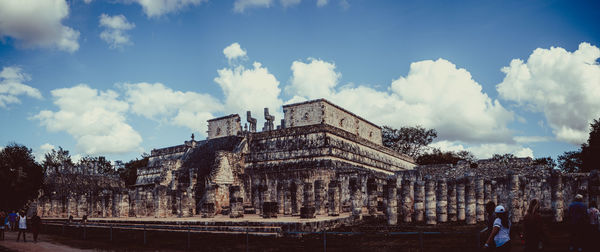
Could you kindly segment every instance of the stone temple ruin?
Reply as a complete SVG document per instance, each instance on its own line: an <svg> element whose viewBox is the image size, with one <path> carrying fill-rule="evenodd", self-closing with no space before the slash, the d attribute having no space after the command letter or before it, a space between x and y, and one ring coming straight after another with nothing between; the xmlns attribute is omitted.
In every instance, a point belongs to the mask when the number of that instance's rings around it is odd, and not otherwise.
<svg viewBox="0 0 600 252"><path fill-rule="evenodd" d="M385 216L388 223L409 222L432 224L447 222L461 222L472 224L484 220L484 204L489 201L507 206L515 223L524 216L529 198L539 198L543 206L553 212L555 221L562 221L564 209L577 192L583 194L586 200L600 200L600 177L597 173L585 174L562 174L542 165L535 165L530 158L499 160L480 160L475 163L460 162L456 165L439 165L417 166L413 159L383 146L380 127L324 99L320 99L283 106L284 116L279 126L274 125L275 117L264 111L265 123L261 132L256 132L257 120L248 112L244 128L239 115L235 114L208 120L207 140L190 140L181 145L152 150L147 167L139 169L136 184L129 189L118 185L118 181L92 192L83 188L62 199L53 198L53 194L42 195L37 201L37 212L44 217L90 216L95 217L198 217L210 218L220 213L237 219L247 214L258 214L268 219L278 215L312 218L316 216L337 216L341 214L355 216L357 220L364 216Z"/></svg>

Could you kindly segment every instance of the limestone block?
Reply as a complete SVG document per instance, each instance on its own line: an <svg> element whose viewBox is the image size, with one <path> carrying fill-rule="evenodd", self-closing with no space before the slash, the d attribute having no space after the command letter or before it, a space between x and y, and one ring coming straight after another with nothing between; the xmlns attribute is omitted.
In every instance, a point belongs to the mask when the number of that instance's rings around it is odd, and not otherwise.
<svg viewBox="0 0 600 252"><path fill-rule="evenodd" d="M448 199L447 201L448 194L447 183L446 179L441 179L437 181L437 219L438 222L443 223L448 221Z"/></svg>
<svg viewBox="0 0 600 252"><path fill-rule="evenodd" d="M437 216L436 209L437 211L436 188L436 181L431 178L427 178L425 182L425 206L426 224L430 225L434 225L437 224Z"/></svg>

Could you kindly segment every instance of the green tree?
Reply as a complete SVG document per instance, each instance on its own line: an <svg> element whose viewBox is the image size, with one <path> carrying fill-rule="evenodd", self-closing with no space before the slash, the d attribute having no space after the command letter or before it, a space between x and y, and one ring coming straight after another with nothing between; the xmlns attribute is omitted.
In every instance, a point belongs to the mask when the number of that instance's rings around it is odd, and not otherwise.
<svg viewBox="0 0 600 252"><path fill-rule="evenodd" d="M580 150L578 151L569 151L564 153L558 157L558 167L564 172L577 172L581 170L582 164L582 155Z"/></svg>
<svg viewBox="0 0 600 252"><path fill-rule="evenodd" d="M106 158L102 156L94 157L90 156L86 156L81 159L78 164L79 169L85 174L89 174L116 175L117 171L113 169L112 164Z"/></svg>
<svg viewBox="0 0 600 252"><path fill-rule="evenodd" d="M125 181L126 186L134 185L136 183L137 177L137 170L140 168L145 167L148 165L149 157L148 155L144 153L141 158L141 159L136 158L135 160L132 160L124 164L124 167L119 169L118 172L121 179Z"/></svg>
<svg viewBox="0 0 600 252"><path fill-rule="evenodd" d="M37 163L32 154L32 150L23 145L12 143L0 151L0 199L0 209L12 210L24 207L29 201L37 198L42 185L43 175L42 166Z"/></svg>
<svg viewBox="0 0 600 252"><path fill-rule="evenodd" d="M431 143L437 136L437 133L435 129L426 129L420 126L410 127L402 127L399 129L395 129L385 125L382 129L382 137L383 145L403 154L416 158L425 152L427 145Z"/></svg>
<svg viewBox="0 0 600 252"><path fill-rule="evenodd" d="M587 143L582 144L581 149L582 166L581 167L583 171L587 171L596 170L600 169L600 119L596 119L590 124L591 128L587 142Z"/></svg>
<svg viewBox="0 0 600 252"><path fill-rule="evenodd" d="M464 161L473 162L475 161L475 156L471 153L467 151L461 151L457 152L449 151L442 151L436 147L432 152L421 154L417 159L417 163L421 165L438 164L456 164L460 161Z"/></svg>
<svg viewBox="0 0 600 252"><path fill-rule="evenodd" d="M547 165L551 167L551 168L555 168L557 165L555 161L555 160L550 157L542 157L534 159L533 163L536 165Z"/></svg>

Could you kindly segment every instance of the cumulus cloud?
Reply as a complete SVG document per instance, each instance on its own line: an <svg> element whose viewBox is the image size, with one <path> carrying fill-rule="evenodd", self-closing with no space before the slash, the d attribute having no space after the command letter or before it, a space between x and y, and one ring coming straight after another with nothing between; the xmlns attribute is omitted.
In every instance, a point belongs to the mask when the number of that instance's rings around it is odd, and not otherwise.
<svg viewBox="0 0 600 252"><path fill-rule="evenodd" d="M77 140L77 148L87 154L108 154L125 153L138 150L142 138L126 121L125 114L129 108L127 102L118 99L118 94L111 90L99 91L82 84L69 88L56 89L51 92L54 99L54 104L58 107L58 111L42 110L32 118L37 120L51 132L65 131Z"/></svg>
<svg viewBox="0 0 600 252"><path fill-rule="evenodd" d="M42 96L39 90L22 83L31 80L30 76L23 72L21 68L12 66L14 67L4 67L0 73L0 107L6 108L8 104L15 103L20 103L20 99L17 97L24 95L42 100Z"/></svg>
<svg viewBox="0 0 600 252"><path fill-rule="evenodd" d="M302 1L300 0L280 0L281 5L285 8L295 5L297 5Z"/></svg>
<svg viewBox="0 0 600 252"><path fill-rule="evenodd" d="M509 153L514 155L518 157L529 157L534 158L533 151L531 148L522 146L518 144L495 143L474 145L470 146L466 146L459 141L439 141L428 145L434 148L438 148L444 151L468 151L474 154L476 158L483 159L491 158L495 154L504 154Z"/></svg>
<svg viewBox="0 0 600 252"><path fill-rule="evenodd" d="M46 154L50 152L57 147L49 143L45 143L37 148L38 149L34 152L34 156L37 162L43 162Z"/></svg>
<svg viewBox="0 0 600 252"><path fill-rule="evenodd" d="M223 107L218 100L207 94L203 94L192 92L187 92L175 91L167 87L160 83L137 83L135 84L125 84L126 99L131 105L131 112L145 117L151 119L161 121L167 121L175 125L187 127L204 136L207 129L207 120L214 118L213 113L223 111Z"/></svg>
<svg viewBox="0 0 600 252"><path fill-rule="evenodd" d="M234 3L234 12L241 13L242 13L248 8L269 8L274 0L236 0Z"/></svg>
<svg viewBox="0 0 600 252"><path fill-rule="evenodd" d="M89 4L94 0L84 0L84 3Z"/></svg>
<svg viewBox="0 0 600 252"><path fill-rule="evenodd" d="M593 119L600 117L600 66L597 61L600 56L600 49L588 43L581 43L576 51L571 52L559 47L552 47L548 49L536 48L525 63L522 59L513 59L507 67L501 69L506 75L503 81L496 86L502 99L516 102L520 106L544 113L546 120L558 140L574 144L581 144L588 138L589 126Z"/></svg>
<svg viewBox="0 0 600 252"><path fill-rule="evenodd" d="M55 48L69 52L77 51L79 47L78 40L79 36L79 32L62 24L62 20L69 16L69 6L65 0L4 0L0 2L0 38L9 37L13 38L18 41L18 46L26 48Z"/></svg>
<svg viewBox="0 0 600 252"><path fill-rule="evenodd" d="M196 6L207 0L132 0L142 6L143 10L147 17L153 18L162 16L169 13L173 13L187 8L189 7Z"/></svg>
<svg viewBox="0 0 600 252"><path fill-rule="evenodd" d="M259 123L264 121L263 114L263 110L265 107L269 108L271 114L275 115L277 120L282 119L281 107L283 102L279 97L280 92L279 81L264 67L258 62L254 62L251 68L247 68L242 65L235 66L230 68L225 68L218 70L218 76L214 80L221 88L225 96L224 106L226 111L239 113L245 115L246 111L250 110L259 121Z"/></svg>
<svg viewBox="0 0 600 252"><path fill-rule="evenodd" d="M512 142L507 124L513 120L513 114L502 106L498 101L490 99L482 90L481 85L474 81L469 72L464 69L460 69L447 60L441 59L434 61L428 60L412 63L408 75L392 81L387 91L380 91L364 86L339 86L340 73L335 72L335 64L309 58L309 62L301 62L297 61L292 64L292 76L289 88L296 96L291 100L298 101L306 99L326 98L360 115L364 115L377 124L397 127L414 125L418 124L428 128L435 128L438 132L441 140L459 140L473 143L490 142Z"/></svg>
<svg viewBox="0 0 600 252"><path fill-rule="evenodd" d="M233 60L246 57L247 53L246 50L242 49L239 43L235 42L223 49L223 52L226 57L230 62Z"/></svg>
<svg viewBox="0 0 600 252"><path fill-rule="evenodd" d="M328 4L329 0L317 0L317 1L316 5L319 7L322 7Z"/></svg>
<svg viewBox="0 0 600 252"><path fill-rule="evenodd" d="M134 43L132 43L129 36L126 31L133 29L136 24L128 22L124 15L120 15L110 16L106 14L101 14L99 22L99 26L104 28L100 35L101 39L108 43L111 49L122 48L126 45L130 45Z"/></svg>

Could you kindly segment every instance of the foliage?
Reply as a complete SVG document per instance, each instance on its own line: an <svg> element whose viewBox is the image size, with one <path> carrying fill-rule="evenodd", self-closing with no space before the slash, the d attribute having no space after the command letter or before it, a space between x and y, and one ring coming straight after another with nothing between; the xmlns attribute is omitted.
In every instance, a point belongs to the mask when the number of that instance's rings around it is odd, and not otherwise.
<svg viewBox="0 0 600 252"><path fill-rule="evenodd" d="M595 119L591 125L591 129L587 143L582 144L581 149L582 166L581 167L583 171L600 170L600 119Z"/></svg>
<svg viewBox="0 0 600 252"><path fill-rule="evenodd" d="M75 165L72 160L68 150L64 150L60 145L58 150L53 149L45 155L45 158L42 164L45 174L59 173L65 171L71 171L74 169Z"/></svg>
<svg viewBox="0 0 600 252"><path fill-rule="evenodd" d="M128 186L133 185L136 183L137 177L137 171L139 168L146 167L148 163L149 159L149 157L147 154L143 154L141 158L141 159L136 158L135 160L132 160L124 164L123 167L118 170L119 175L121 179L125 181L125 185Z"/></svg>
<svg viewBox="0 0 600 252"><path fill-rule="evenodd" d="M473 154L467 151L461 151L457 152L449 151L442 151L436 147L432 152L428 153L424 153L417 158L417 163L421 165L440 164L456 164L460 161L474 162L475 158Z"/></svg>
<svg viewBox="0 0 600 252"><path fill-rule="evenodd" d="M395 129L385 125L382 130L383 145L403 154L416 158L422 154L423 154L429 144L437 137L437 133L435 129L426 129L420 126L410 127L402 127L399 129Z"/></svg>
<svg viewBox="0 0 600 252"><path fill-rule="evenodd" d="M516 158L515 154L507 153L505 154L494 154L492 157L492 159L497 160L507 160Z"/></svg>
<svg viewBox="0 0 600 252"><path fill-rule="evenodd" d="M111 175L115 175L118 173L113 168L111 164L106 158L102 156L96 157L86 156L81 159L78 164L79 169L85 174L96 174Z"/></svg>
<svg viewBox="0 0 600 252"><path fill-rule="evenodd" d="M582 156L581 151L568 151L558 157L559 168L564 172L577 172L581 170L582 164Z"/></svg>
<svg viewBox="0 0 600 252"><path fill-rule="evenodd" d="M14 143L13 142L0 151L0 209L10 210L14 210L22 208L31 200L37 198L42 183L43 175L42 167L35 160L31 150L25 146Z"/></svg>
<svg viewBox="0 0 600 252"><path fill-rule="evenodd" d="M591 128L587 142L582 144L579 150L566 152L559 156L558 161L560 169L565 172L587 172L600 169L600 119L594 119L590 126Z"/></svg>
<svg viewBox="0 0 600 252"><path fill-rule="evenodd" d="M542 158L538 158L534 159L533 163L536 165L546 165L551 167L552 168L556 167L557 165L555 161L550 157L540 157Z"/></svg>

